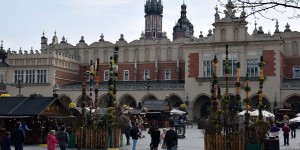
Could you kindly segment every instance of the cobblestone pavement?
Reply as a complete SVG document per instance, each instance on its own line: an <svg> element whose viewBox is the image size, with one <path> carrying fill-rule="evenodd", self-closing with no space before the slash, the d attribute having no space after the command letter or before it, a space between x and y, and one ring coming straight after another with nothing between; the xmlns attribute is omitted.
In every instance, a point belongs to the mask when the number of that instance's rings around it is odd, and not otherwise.
<svg viewBox="0 0 300 150"><path fill-rule="evenodd" d="M204 148L204 142L203 131L199 129L198 130L196 125L194 125L193 128L190 127L186 129L186 137L178 140L178 149L181 150L203 150ZM299 136L294 139L289 138L291 139L290 140L289 146L284 146L283 143L283 136L281 130L280 133L280 150L300 150L300 129L298 129L296 135ZM137 150L149 150L150 137L147 133L147 131L143 131L143 135L145 135L145 138L139 139L137 145ZM31 146L26 146L25 145L24 150L45 150L47 149L45 145L33 145ZM119 149L122 150L129 150L131 149L131 145L127 146L123 144L123 146ZM68 150L77 150L74 148L68 148ZM125 143L125 136L123 136L123 143ZM56 150L59 150L58 146Z"/></svg>

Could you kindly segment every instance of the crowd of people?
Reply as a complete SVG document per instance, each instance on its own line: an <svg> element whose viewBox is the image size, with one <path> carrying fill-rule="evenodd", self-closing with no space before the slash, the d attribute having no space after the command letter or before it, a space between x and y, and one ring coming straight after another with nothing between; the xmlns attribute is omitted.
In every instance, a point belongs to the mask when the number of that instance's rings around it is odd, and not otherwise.
<svg viewBox="0 0 300 150"><path fill-rule="evenodd" d="M26 130L31 131L33 130L27 127L26 123L22 122L16 122L12 131L13 132L6 131L1 141L1 150L11 150L11 144L14 146L15 150L23 150L24 145L26 136ZM58 129L58 125L57 130L53 129L50 130L50 125L49 127L49 131L47 127L45 128L44 133L46 136L46 138L43 137L43 139L47 145L47 149L50 150L56 150L56 145L58 144L61 150L66 150L69 142L70 140L68 132L66 132L66 128L65 125L61 125Z"/></svg>

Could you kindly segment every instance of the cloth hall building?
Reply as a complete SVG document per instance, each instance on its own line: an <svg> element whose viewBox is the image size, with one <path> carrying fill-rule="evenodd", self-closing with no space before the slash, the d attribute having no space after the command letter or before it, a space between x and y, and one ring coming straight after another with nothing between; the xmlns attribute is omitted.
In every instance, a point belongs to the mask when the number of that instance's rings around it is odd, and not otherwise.
<svg viewBox="0 0 300 150"><path fill-rule="evenodd" d="M263 102L270 111L277 107L288 105L295 109L300 111L300 54L299 49L300 33L291 29L288 23L285 27L279 27L278 22L274 25L277 29L271 33L265 33L262 27L255 27L254 31L248 31L247 22L245 18L245 11L235 15L235 8L230 0L225 7L225 14L220 14L216 10L212 24L214 28L210 30L207 35L195 35L193 25L187 17L187 6L183 3L178 9L181 15L174 27L172 41L168 38L162 28L163 22L163 6L161 0L147 0L144 7L145 17L145 29L138 40L128 42L122 33L119 40L115 42L106 41L103 34L93 43L87 45L83 36L75 46L69 43L62 36L60 42L55 33L51 41L42 34L40 50L6 50L2 41L0 51L0 69L1 93L7 93L13 96L28 96L34 93L43 96L52 96L54 91L58 97L67 107L70 102L80 103L82 94L83 66L89 67L91 59L94 63L98 57L100 61L100 84L98 106L107 107L107 82L109 78L109 58L113 55L114 47L119 46L119 55L117 85L117 104L124 104L135 107L147 99L156 100L168 100L171 107L178 107L183 103L187 103L188 118L197 120L202 117L207 117L210 104L210 96L211 78L213 71L212 61L215 55L218 59L218 74L221 88L224 89L225 44L229 44L229 92L232 98L235 94L235 88L237 61L241 63L241 80L243 85L247 72L249 76L251 90L250 95L252 107L256 106L258 102L257 92L259 88L258 76L259 72L258 62L262 55L265 63L264 72L265 77ZM94 94L89 97L89 87L87 82L87 94L90 102L94 101ZM245 98L245 92L241 91L241 97Z"/></svg>

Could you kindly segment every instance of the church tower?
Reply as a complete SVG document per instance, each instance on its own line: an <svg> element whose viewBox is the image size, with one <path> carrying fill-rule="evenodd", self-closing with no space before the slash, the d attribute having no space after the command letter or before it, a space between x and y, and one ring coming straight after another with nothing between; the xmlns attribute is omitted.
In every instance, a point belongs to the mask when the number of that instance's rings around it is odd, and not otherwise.
<svg viewBox="0 0 300 150"><path fill-rule="evenodd" d="M181 16L178 20L178 21L173 28L173 40L174 40L181 37L189 37L193 36L194 32L194 27L190 21L188 20L186 15L187 11L186 10L187 6L183 3L181 6Z"/></svg>
<svg viewBox="0 0 300 150"><path fill-rule="evenodd" d="M145 37L146 39L157 38L162 38L162 18L163 8L161 0L147 0L147 1L144 8L145 8Z"/></svg>

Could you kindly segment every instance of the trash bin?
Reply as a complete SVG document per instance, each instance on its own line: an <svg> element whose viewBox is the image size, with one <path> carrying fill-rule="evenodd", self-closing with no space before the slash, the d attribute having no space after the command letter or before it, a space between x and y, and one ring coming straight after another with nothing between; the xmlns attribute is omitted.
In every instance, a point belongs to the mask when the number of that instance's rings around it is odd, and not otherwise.
<svg viewBox="0 0 300 150"><path fill-rule="evenodd" d="M68 144L68 148L75 148L75 135L73 134L69 134L69 136L70 140Z"/></svg>

